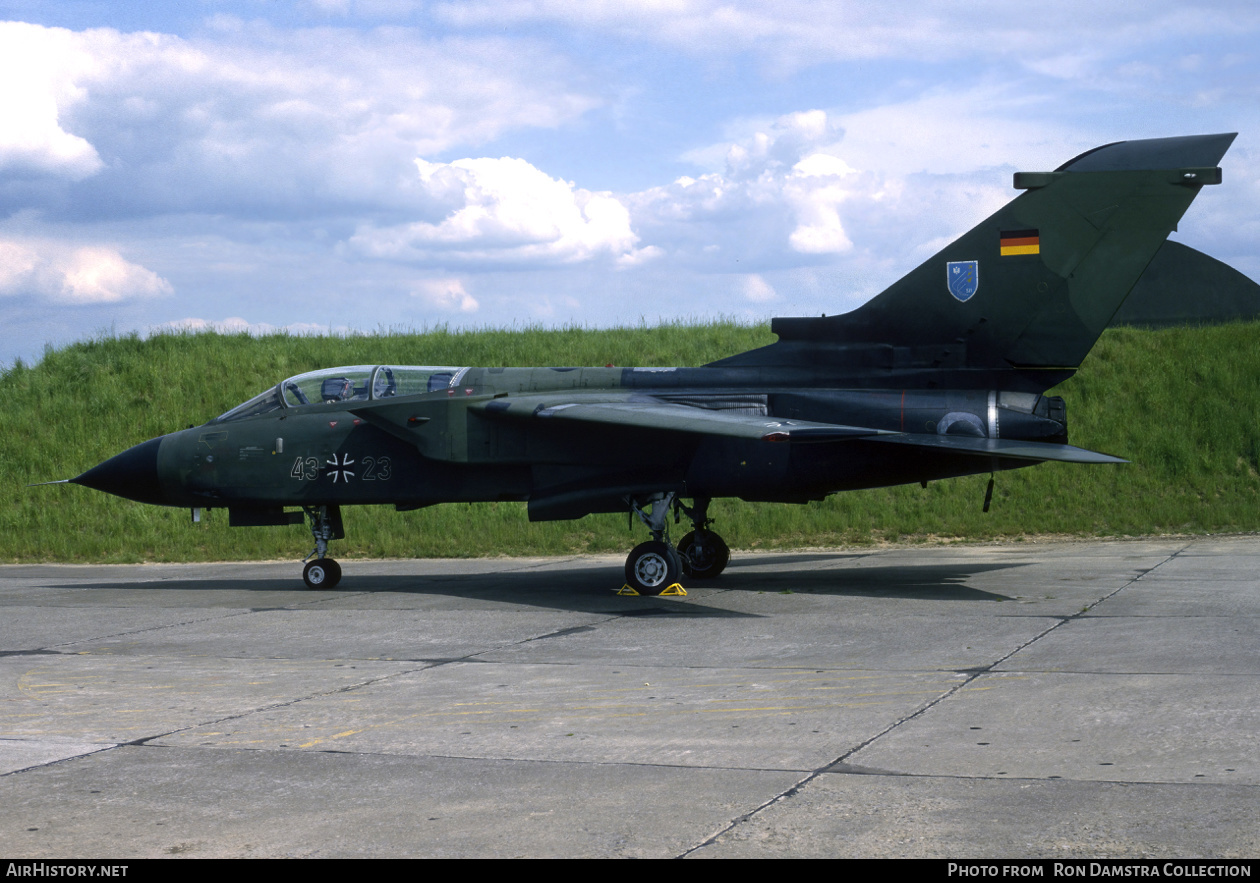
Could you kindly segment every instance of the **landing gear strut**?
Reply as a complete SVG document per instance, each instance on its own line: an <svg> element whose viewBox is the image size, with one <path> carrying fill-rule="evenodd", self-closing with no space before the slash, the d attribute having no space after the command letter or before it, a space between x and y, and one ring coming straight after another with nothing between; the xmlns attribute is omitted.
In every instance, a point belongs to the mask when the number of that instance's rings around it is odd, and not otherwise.
<svg viewBox="0 0 1260 883"><path fill-rule="evenodd" d="M652 533L653 539L637 546L630 552L625 565L626 582L631 588L643 595L657 595L678 580L680 573L699 579L715 578L727 566L730 556L729 548L719 535L707 529L710 520L706 514L711 498L697 497L693 507L686 507L673 492L657 495L641 502L635 499L628 500L631 510ZM678 523L680 511L692 521L694 529L685 535L676 548L669 539L667 516L672 508ZM650 513L643 509L650 504Z"/></svg>
<svg viewBox="0 0 1260 883"><path fill-rule="evenodd" d="M636 499L628 500L632 512L651 530L653 540L636 546L629 554L625 567L625 576L628 585L641 595L658 595L678 580L682 567L681 561L677 551L669 540L667 516L675 499L675 493L659 494L647 502L651 507L651 512L645 512Z"/></svg>
<svg viewBox="0 0 1260 883"><path fill-rule="evenodd" d="M332 589L340 580L342 573L340 565L334 560L325 556L329 540L344 538L345 534L339 508L338 506L303 507L310 521L310 528L315 541L315 547L304 561L303 580L309 589Z"/></svg>

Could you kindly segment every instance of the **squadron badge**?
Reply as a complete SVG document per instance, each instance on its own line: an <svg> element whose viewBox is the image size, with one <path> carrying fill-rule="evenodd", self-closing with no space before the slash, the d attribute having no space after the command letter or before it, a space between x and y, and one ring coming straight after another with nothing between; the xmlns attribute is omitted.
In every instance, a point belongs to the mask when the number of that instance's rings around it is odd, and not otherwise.
<svg viewBox="0 0 1260 883"><path fill-rule="evenodd" d="M978 261L947 262L947 285L951 295L961 302L966 302L978 291Z"/></svg>

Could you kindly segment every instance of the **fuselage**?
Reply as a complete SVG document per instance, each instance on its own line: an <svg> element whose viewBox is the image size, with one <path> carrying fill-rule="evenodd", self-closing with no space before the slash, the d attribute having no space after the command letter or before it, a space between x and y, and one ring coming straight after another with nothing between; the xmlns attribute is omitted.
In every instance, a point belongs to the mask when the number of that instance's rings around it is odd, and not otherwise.
<svg viewBox="0 0 1260 883"><path fill-rule="evenodd" d="M857 439L837 444L781 444L683 431L663 433L632 427L619 429L540 420L525 423L499 418L495 405L525 395L567 403L597 401L616 395L716 412L786 420L852 425L898 433L1064 442L1067 436L1061 401L1032 393L995 390L853 389L806 386L789 370L714 368L470 368L357 366L324 370L289 379L210 422L143 443L77 478L76 482L149 503L194 507L265 508L320 505L391 504L406 509L442 502L528 500L534 520L575 517L595 511L624 511L626 497L667 491L692 496L804 503L841 490L932 480L993 470L993 464L975 457L932 451L895 449Z"/></svg>

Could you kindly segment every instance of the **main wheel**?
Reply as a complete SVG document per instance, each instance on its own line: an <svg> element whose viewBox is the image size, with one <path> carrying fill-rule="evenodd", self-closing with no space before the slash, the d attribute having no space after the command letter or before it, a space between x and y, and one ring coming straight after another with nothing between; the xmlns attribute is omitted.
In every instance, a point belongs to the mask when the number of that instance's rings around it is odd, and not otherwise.
<svg viewBox="0 0 1260 883"><path fill-rule="evenodd" d="M683 571L687 576L702 579L716 578L726 567L730 559L730 549L718 534L707 530L698 530L686 534L678 544L678 553L682 560Z"/></svg>
<svg viewBox="0 0 1260 883"><path fill-rule="evenodd" d="M306 564L303 573L303 578L307 587L311 589L320 590L332 589L340 580L342 573L340 566L336 561L330 558L314 559Z"/></svg>
<svg viewBox="0 0 1260 883"><path fill-rule="evenodd" d="M630 552L625 565L626 582L641 595L658 595L678 580L680 569L679 555L665 543L657 541L650 541L639 545Z"/></svg>

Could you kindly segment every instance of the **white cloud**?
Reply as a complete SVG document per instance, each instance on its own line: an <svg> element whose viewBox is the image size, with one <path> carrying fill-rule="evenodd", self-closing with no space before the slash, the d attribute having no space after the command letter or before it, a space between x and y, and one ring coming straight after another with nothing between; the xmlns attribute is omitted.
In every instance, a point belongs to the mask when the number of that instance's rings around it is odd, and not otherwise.
<svg viewBox="0 0 1260 883"><path fill-rule="evenodd" d="M724 157L724 171L688 177L629 196L636 224L654 228L652 238L709 256L717 262L729 260L732 253L764 261L793 262L789 254L822 255L847 252L853 245L841 216L841 205L856 197L869 197L880 182L873 175L860 173L838 155L843 132L824 111L814 110L785 115L760 126L736 141L694 152L693 157L710 163L719 155ZM706 234L720 241L699 242Z"/></svg>
<svg viewBox="0 0 1260 883"><path fill-rule="evenodd" d="M420 221L386 228L362 227L350 240L351 246L366 256L425 263L469 263L558 264L583 262L602 256L634 260L648 256L635 248L638 237L631 228L629 211L608 192L593 192L551 177L521 158L464 158L445 164L416 159L421 189L430 202L448 207L438 223Z"/></svg>
<svg viewBox="0 0 1260 883"><path fill-rule="evenodd" d="M1101 47L1092 55L1117 54L1174 39L1182 41L1199 36L1260 29L1260 12L1253 3L1236 0L1149 0L1137 14L1130 5L1071 0L1038 6L1036 15L1002 0L942 0L889 5L849 0L820 3L812 0L500 0L461 0L433 4L434 17L457 27L497 27L541 22L662 44L689 54L724 57L748 52L780 74L818 63L891 58L915 61L987 63L997 60L1033 65L1046 64L1077 76L1094 70L1053 60L1080 55L1083 44Z"/></svg>
<svg viewBox="0 0 1260 883"><path fill-rule="evenodd" d="M423 0L299 0L319 12L329 16L345 16L356 15L368 18L391 20L407 18L425 5Z"/></svg>
<svg viewBox="0 0 1260 883"><path fill-rule="evenodd" d="M479 303L465 289L462 281L457 278L421 280L411 294L419 298L429 305L445 311L476 312L479 308Z"/></svg>
<svg viewBox="0 0 1260 883"><path fill-rule="evenodd" d="M832 267L845 279L845 297L874 294L1016 196L1010 185L1012 168L1051 169L1081 150L1080 136L1059 125L1014 121L1001 115L1021 101L988 86L969 93L939 94L851 115L812 109L771 119L734 121L731 139L689 152L686 157L712 170L622 197L645 246L664 248L663 263L710 273L770 273L780 281L784 270ZM990 107L992 115L976 110L972 116L985 140L956 124L970 105ZM744 297L758 293L745 286Z"/></svg>
<svg viewBox="0 0 1260 883"><path fill-rule="evenodd" d="M620 255L616 260L615 264L620 269L626 269L639 266L662 257L666 252L655 244L641 248L637 248Z"/></svg>
<svg viewBox="0 0 1260 883"><path fill-rule="evenodd" d="M563 61L524 42L497 37L436 39L420 31L397 28L276 31L255 22L194 39L155 33L125 33L105 28L77 32L9 21L0 27L0 174L35 171L76 180L96 176L94 211L130 215L189 210L243 216L373 209L414 206L416 183L409 170L412 158L485 142L514 129L555 127L592 109L599 101L571 84L579 78Z"/></svg>
<svg viewBox="0 0 1260 883"><path fill-rule="evenodd" d="M745 299L754 303L763 303L776 300L778 296L775 290L761 275L751 274L744 277L742 286Z"/></svg>
<svg viewBox="0 0 1260 883"><path fill-rule="evenodd" d="M102 246L74 246L48 240L17 241L0 239L0 295L33 294L48 301L79 305L115 303L170 294L173 290L171 284L146 267L127 261L117 250Z"/></svg>
<svg viewBox="0 0 1260 883"><path fill-rule="evenodd" d="M839 212L839 206L852 194L843 183L843 179L857 173L840 158L816 152L804 158L794 165L785 182L785 197L795 210L798 224L789 236L789 242L796 251L809 254L839 253L851 250L852 243L845 231Z"/></svg>
<svg viewBox="0 0 1260 883"><path fill-rule="evenodd" d="M17 242L0 240L0 296L19 294L33 277L36 269L41 263L40 257L34 248Z"/></svg>
<svg viewBox="0 0 1260 883"><path fill-rule="evenodd" d="M61 126L61 116L65 110L86 100L85 91L75 83L84 76L91 63L78 52L78 36L68 31L15 22L0 23L0 136L0 170L23 170L81 179L97 172L103 164L94 147L83 138L68 132Z"/></svg>
<svg viewBox="0 0 1260 883"><path fill-rule="evenodd" d="M842 177L853 174L855 170L839 157L821 153L814 153L803 158L793 166L793 174L798 177Z"/></svg>
<svg viewBox="0 0 1260 883"><path fill-rule="evenodd" d="M82 247L73 250L61 260L54 258L50 268L63 279L58 299L75 304L110 303L141 297L150 297L171 293L173 289L170 284L155 273L139 265L128 262L116 251L102 247Z"/></svg>
<svg viewBox="0 0 1260 883"><path fill-rule="evenodd" d="M1071 128L1047 112L1051 103L1044 94L1027 89L978 84L969 89L934 89L909 99L838 115L835 124L844 130L843 153L847 161L858 168L878 168L903 175L918 172L953 175L1001 167L1029 170L1051 170L1082 150L1098 144L1079 140L1092 137L1078 126Z"/></svg>

